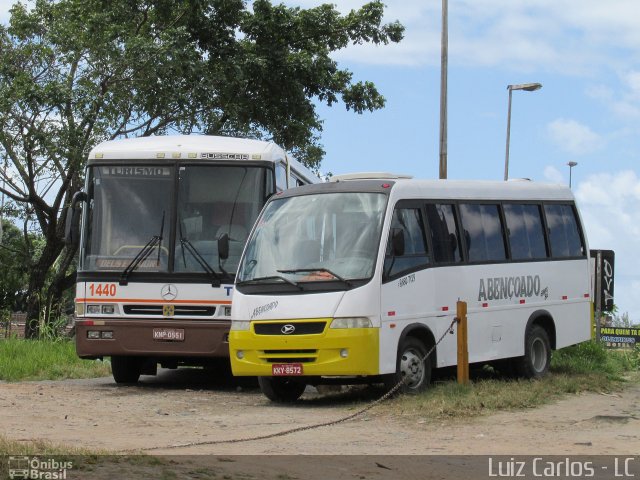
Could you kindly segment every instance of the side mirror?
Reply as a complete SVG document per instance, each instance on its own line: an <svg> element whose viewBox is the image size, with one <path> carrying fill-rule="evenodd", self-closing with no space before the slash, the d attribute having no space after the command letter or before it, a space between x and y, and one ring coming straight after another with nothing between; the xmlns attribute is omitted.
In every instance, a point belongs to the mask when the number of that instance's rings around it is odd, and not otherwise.
<svg viewBox="0 0 640 480"><path fill-rule="evenodd" d="M405 252L405 245L404 230L400 228L393 228L391 236L392 246L392 253L394 257L403 256Z"/></svg>
<svg viewBox="0 0 640 480"><path fill-rule="evenodd" d="M71 204L67 209L65 227L65 244L71 246L78 246L80 239L80 217L82 211L78 204L87 201L87 196L85 192L79 191L74 194Z"/></svg>
<svg viewBox="0 0 640 480"><path fill-rule="evenodd" d="M225 233L218 238L218 255L221 260L226 260L229 256L229 235Z"/></svg>

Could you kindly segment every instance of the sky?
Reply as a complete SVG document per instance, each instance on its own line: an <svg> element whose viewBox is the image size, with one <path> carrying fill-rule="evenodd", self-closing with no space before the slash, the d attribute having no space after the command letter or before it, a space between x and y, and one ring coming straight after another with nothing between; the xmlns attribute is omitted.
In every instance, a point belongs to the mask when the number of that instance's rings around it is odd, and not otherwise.
<svg viewBox="0 0 640 480"><path fill-rule="evenodd" d="M615 301L620 313L629 312L632 321L640 322L640 255L633 251L640 237L640 177L637 165L640 154L640 2L636 0L499 0L449 0L448 115L448 179L504 179L508 94L507 85L538 82L544 86L536 92L513 91L509 170L509 178L528 178L534 181L569 184L569 161L578 162L572 170L572 183L591 248L612 249L616 253ZM440 54L441 0L386 0L386 21L399 20L406 28L404 41L386 46L358 45L333 54L340 66L353 72L354 80L372 80L387 100L385 109L360 115L347 111L342 104L317 107L323 122L321 141L327 153L321 170L335 174L362 171L385 171L429 179L438 177L439 149ZM366 3L361 0L333 1L345 13ZM6 22L12 0L0 0L0 22ZM287 5L307 8L323 3L316 0L285 1Z"/></svg>
<svg viewBox="0 0 640 480"><path fill-rule="evenodd" d="M569 161L578 162L572 170L572 187L580 209L591 249L614 249L616 256L615 301L620 313L629 312L632 321L640 322L640 256L633 250L640 240L640 178L638 164L640 153L640 3L636 0L611 0L606 2L590 0L449 0L448 113L448 179L504 179L509 84L539 82L544 86L536 92L513 91L508 177L525 179L569 185ZM339 106L318 109L324 121L322 139L327 154L321 169L335 174L359 171L382 171L409 174L417 178L438 178L439 166L440 56L441 0L387 0L386 21L398 20L407 28L402 43L379 47L368 45L352 47L334 55L342 67L353 71L355 80L372 80L387 99L386 107L380 111L358 115ZM343 13L364 3L350 0L336 3ZM312 0L299 0L288 4L310 7L320 3Z"/></svg>

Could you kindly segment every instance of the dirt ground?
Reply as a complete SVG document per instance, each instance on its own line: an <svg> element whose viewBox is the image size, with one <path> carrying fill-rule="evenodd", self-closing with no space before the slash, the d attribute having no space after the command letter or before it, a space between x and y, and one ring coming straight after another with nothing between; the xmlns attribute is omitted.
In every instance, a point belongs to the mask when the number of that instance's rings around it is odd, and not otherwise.
<svg viewBox="0 0 640 480"><path fill-rule="evenodd" d="M204 370L163 371L158 377L143 377L139 386L118 386L109 378L82 380L0 383L0 432L9 439L20 441L43 439L59 444L125 453L139 451L155 455L198 455L221 456L246 455L465 455L637 455L640 450L640 383L635 382L616 394L593 393L574 395L538 408L435 423L391 414L380 405L360 417L337 425L299 432L266 440L223 444L206 444L214 440L244 438L332 420L352 413L364 404L348 394L324 396L308 389L299 403L289 406L276 405L267 400L252 383L213 383ZM310 472L311 462L303 468L305 478L315 478ZM373 465L375 471L384 473L385 468ZM316 460L321 471L323 462Z"/></svg>

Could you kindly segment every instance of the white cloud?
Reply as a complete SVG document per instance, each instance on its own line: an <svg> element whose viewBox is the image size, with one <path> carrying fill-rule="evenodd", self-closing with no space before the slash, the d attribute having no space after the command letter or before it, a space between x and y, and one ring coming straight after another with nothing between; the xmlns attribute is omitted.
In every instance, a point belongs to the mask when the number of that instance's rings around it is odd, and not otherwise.
<svg viewBox="0 0 640 480"><path fill-rule="evenodd" d="M559 118L551 122L547 127L548 132L551 138L557 145L562 150L574 155L580 155L590 153L603 147L604 145L604 139L598 134L585 125L575 120Z"/></svg>
<svg viewBox="0 0 640 480"><path fill-rule="evenodd" d="M543 175L546 180L552 183L561 184L565 183L564 177L560 171L556 168L552 166L546 166L543 171Z"/></svg>
<svg viewBox="0 0 640 480"><path fill-rule="evenodd" d="M611 103L612 108L615 113L623 117L636 118L640 117L640 71L627 71L621 75L621 80L623 85L623 89L618 98Z"/></svg>
<svg viewBox="0 0 640 480"><path fill-rule="evenodd" d="M623 75L623 79L627 86L629 90L629 96L635 99L640 100L640 71L631 71Z"/></svg>
<svg viewBox="0 0 640 480"><path fill-rule="evenodd" d="M640 16L640 3L635 0L617 0L611 3L598 0L538 0L534 2L506 2L502 0L458 0L449 4L449 61L452 65L493 67L506 66L519 71L546 70L556 72L592 75L604 66L622 69L640 59L640 31L637 27L637 20ZM398 46L378 48L369 45L349 48L339 54L340 60L367 63L398 65L397 63L439 65L440 58L441 0L386 0L385 21L399 20L406 28L406 38ZM335 2L342 13L363 6L365 0L348 0ZM320 0L290 0L289 5L301 5L306 9L324 2ZM622 54L611 55L611 48ZM373 53L362 53L369 48Z"/></svg>
<svg viewBox="0 0 640 480"><path fill-rule="evenodd" d="M592 85L587 88L585 92L587 96L593 99L602 101L603 102L608 102L612 100L614 96L614 92L609 86L600 84L598 85Z"/></svg>
<svg viewBox="0 0 640 480"><path fill-rule="evenodd" d="M502 0L458 0L449 4L449 62L454 66L506 66L519 71L545 70L558 72L591 74L603 66L613 66L620 70L640 60L640 30L637 26L637 20L640 16L640 3L636 0L617 0L611 3L598 0L538 0L534 2L506 2ZM404 40L398 44L377 47L369 44L350 47L336 54L337 59L350 62L381 65L440 65L441 0L385 0L385 22L399 20L406 28ZM367 0L342 0L334 4L343 13L360 8ZM286 5L311 8L327 2L325 0L285 0ZM8 19L8 9L17 0L0 0L0 21ZM623 55L611 55L609 49L614 49Z"/></svg>
<svg viewBox="0 0 640 480"><path fill-rule="evenodd" d="M15 2L15 0L0 0L0 23L4 24L8 23L9 15L9 10L11 7Z"/></svg>
<svg viewBox="0 0 640 480"><path fill-rule="evenodd" d="M619 86L615 91L608 86L602 85L592 85L587 88L585 92L587 96L598 101L616 115L625 118L634 120L640 117L640 71L633 70L627 71L619 74Z"/></svg>
<svg viewBox="0 0 640 480"><path fill-rule="evenodd" d="M576 188L575 194L580 206L583 221L589 241L590 249L613 249L616 255L615 265L616 269L615 302L622 312L629 311L634 322L640 320L640 297L637 293L640 286L640 258L637 253L637 240L640 236L640 180L635 172L629 170L613 173L602 173L590 176Z"/></svg>

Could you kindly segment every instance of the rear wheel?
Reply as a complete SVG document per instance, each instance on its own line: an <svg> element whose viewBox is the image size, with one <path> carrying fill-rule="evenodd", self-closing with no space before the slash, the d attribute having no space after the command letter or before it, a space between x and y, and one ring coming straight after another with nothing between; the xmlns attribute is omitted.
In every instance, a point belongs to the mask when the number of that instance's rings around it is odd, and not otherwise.
<svg viewBox="0 0 640 480"><path fill-rule="evenodd" d="M385 383L385 387L389 389L393 388L399 381L404 380L403 384L398 391L405 393L418 393L426 390L431 380L432 368L431 358L427 358L427 352L423 343L414 337L406 337L401 343L398 352L396 373L390 376Z"/></svg>
<svg viewBox="0 0 640 480"><path fill-rule="evenodd" d="M545 329L538 325L533 325L526 330L525 337L525 355L517 360L516 364L519 374L526 378L541 378L548 372L551 359L551 348L549 338Z"/></svg>
<svg viewBox="0 0 640 480"><path fill-rule="evenodd" d="M138 382L142 370L143 358L139 357L125 356L111 356L111 366L113 377L116 383L121 384L129 384Z"/></svg>
<svg viewBox="0 0 640 480"><path fill-rule="evenodd" d="M288 377L258 377L259 386L266 397L275 402L282 403L290 403L296 401L303 393L307 385L302 381L296 378Z"/></svg>

